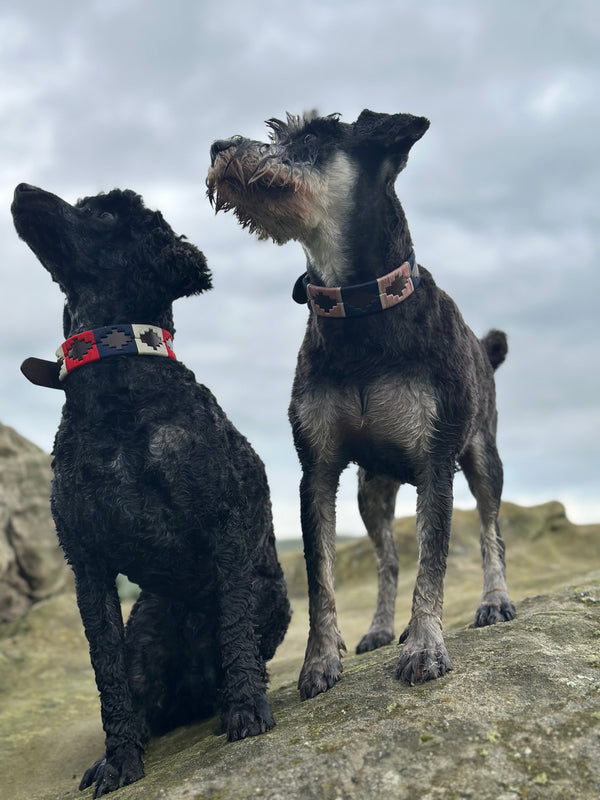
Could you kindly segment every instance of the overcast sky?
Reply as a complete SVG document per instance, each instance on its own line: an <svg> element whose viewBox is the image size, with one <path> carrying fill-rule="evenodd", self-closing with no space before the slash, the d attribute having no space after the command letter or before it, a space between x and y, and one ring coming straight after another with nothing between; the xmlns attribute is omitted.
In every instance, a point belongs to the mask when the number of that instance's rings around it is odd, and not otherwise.
<svg viewBox="0 0 600 800"><path fill-rule="evenodd" d="M21 360L30 355L51 359L61 339L61 293L14 231L10 214L11 194L18 181L33 183L74 202L78 197L117 187L134 189L205 253L214 275L214 291L175 303L175 352L212 391L267 464L278 536L299 536L298 468L287 417L291 380L308 311L292 302L290 289L305 265L300 245L260 242L239 227L232 213L214 216L204 192L210 142L237 133L264 140L266 118L316 108L351 123L363 108L428 116L432 127L414 149L396 187L408 218L418 260L454 298L477 335L497 326L508 332L510 353L497 375L500 449L505 468L505 499L527 505L558 498L575 522L600 521L599 313L600 281L600 9L596 0L368 0L285 2L178 0L23 0L0 5L0 242L1 254L0 419L50 452L63 394L29 384L18 371ZM355 467L344 473L339 500L339 532L362 531L355 503ZM405 486L398 499L397 514L414 513L415 490ZM456 506L473 506L462 475L455 482Z"/></svg>

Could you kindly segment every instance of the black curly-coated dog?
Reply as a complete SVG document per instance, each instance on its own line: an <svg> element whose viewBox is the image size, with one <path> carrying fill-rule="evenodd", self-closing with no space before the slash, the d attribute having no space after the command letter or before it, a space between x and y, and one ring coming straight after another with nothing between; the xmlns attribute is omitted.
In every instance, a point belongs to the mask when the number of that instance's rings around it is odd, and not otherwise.
<svg viewBox="0 0 600 800"><path fill-rule="evenodd" d="M64 326L66 341L58 350L58 363L29 359L22 368L34 382L64 388L66 401L54 448L52 509L60 542L74 572L78 602L100 694L107 753L83 775L81 790L95 782L95 798L143 777L143 748L148 736L220 711L230 741L262 733L275 725L266 695L268 677L265 665L285 635L290 616L284 578L276 555L268 485L263 465L245 438L231 424L208 389L196 383L193 373L176 359L172 347L173 324L172 303L176 298L201 292L212 285L203 253L172 231L159 212L149 211L135 192L116 190L68 204L57 196L23 183L16 187L12 209L16 229L66 295ZM125 629L115 583L116 574L123 573L143 588Z"/></svg>
<svg viewBox="0 0 600 800"><path fill-rule="evenodd" d="M379 593L373 623L357 647L359 653L392 642L398 563L392 528L396 493L401 482L417 487L417 526L419 563L410 622L400 639L404 643L396 675L411 683L437 678L452 668L442 635L443 586L451 524L453 479L457 462L463 470L479 508L484 576L483 594L474 621L478 627L513 618L515 611L506 586L503 543L497 521L502 487L502 465L497 451L494 372L508 352L505 333L493 330L480 341L467 326L452 299L437 287L430 273L417 263L405 215L393 187L411 148L430 126L427 119L407 114L380 114L365 109L353 124L342 123L337 115L270 119L270 144L237 137L213 143L207 190L217 209L233 209L243 226L281 244L292 239L301 242L307 258L307 274L295 284L294 299L310 305L311 313L298 361L289 414L303 475L300 490L302 525L309 589L310 631L299 687L303 699L327 690L340 678L343 643L337 624L333 582L335 546L335 497L340 474L350 461L360 464L358 505L377 554Z"/></svg>

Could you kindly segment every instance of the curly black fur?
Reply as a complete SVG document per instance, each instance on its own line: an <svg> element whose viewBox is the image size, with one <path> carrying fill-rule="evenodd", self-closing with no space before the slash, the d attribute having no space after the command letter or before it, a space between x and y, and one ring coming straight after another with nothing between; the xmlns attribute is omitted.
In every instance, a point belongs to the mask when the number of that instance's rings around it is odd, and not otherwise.
<svg viewBox="0 0 600 800"><path fill-rule="evenodd" d="M196 383L193 373L174 359L122 356L87 365L67 377L64 385L66 400L54 450L52 508L60 542L75 574L77 597L100 695L107 753L83 775L82 789L96 782L95 798L143 776L142 756L147 737L220 710L230 741L261 733L274 725L266 696L267 674L265 664L283 638L291 615L284 580L275 549L268 485L262 462L242 435L231 424L208 389ZM65 293L65 337L104 325L134 322L157 325L173 332L172 300L210 288L210 275L202 252L172 231L159 212L149 211L135 192L115 190L70 205L56 196L22 183L16 188L12 210L16 229ZM143 588L124 629L115 581L119 571Z"/></svg>

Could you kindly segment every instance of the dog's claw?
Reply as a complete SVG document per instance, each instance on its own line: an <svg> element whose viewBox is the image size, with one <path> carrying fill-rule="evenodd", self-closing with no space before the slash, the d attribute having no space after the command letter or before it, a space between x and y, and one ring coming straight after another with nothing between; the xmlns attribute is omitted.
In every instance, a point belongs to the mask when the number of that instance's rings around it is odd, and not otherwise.
<svg viewBox="0 0 600 800"><path fill-rule="evenodd" d="M106 757L104 756L93 764L89 769L87 769L82 778L79 787L79 791L83 791L91 786L96 780L100 769L103 769L106 763Z"/></svg>
<svg viewBox="0 0 600 800"><path fill-rule="evenodd" d="M380 628L382 629L371 630L363 636L356 648L356 653L359 654L374 650L380 647L390 644L394 638L393 630L390 628Z"/></svg>
<svg viewBox="0 0 600 800"><path fill-rule="evenodd" d="M404 644L404 648L399 658L396 674L397 679L404 681L412 685L441 677L453 668L443 639L441 635L441 624L438 620L439 633L430 624L424 628L412 620L399 637L399 643Z"/></svg>
<svg viewBox="0 0 600 800"><path fill-rule="evenodd" d="M98 798L144 777L144 770L141 758L125 753L121 758L112 757L110 762L105 755L85 772L79 786L81 792L95 783L93 798Z"/></svg>

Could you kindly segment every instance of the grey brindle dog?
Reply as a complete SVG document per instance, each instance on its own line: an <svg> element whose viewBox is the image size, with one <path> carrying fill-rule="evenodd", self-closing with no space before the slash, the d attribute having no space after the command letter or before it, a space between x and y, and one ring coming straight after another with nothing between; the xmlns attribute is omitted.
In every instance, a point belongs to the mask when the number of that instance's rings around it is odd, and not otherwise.
<svg viewBox="0 0 600 800"><path fill-rule="evenodd" d="M503 542L497 521L504 473L495 443L497 418L493 372L507 353L506 334L492 330L481 341L470 331L453 301L437 287L428 271L416 263L406 218L393 188L397 176L406 164L410 148L429 128L429 120L407 114L386 115L364 110L353 125L340 122L339 115L292 117L267 122L271 130L269 144L237 137L213 143L207 184L210 201L219 209L233 209L243 226L278 243L299 240L307 256L307 274L295 284L294 300L310 303L311 313L299 356L289 413L303 474L300 487L302 528L309 587L310 633L298 687L304 700L328 689L340 678L343 643L337 624L334 594L335 500L340 474L351 461L359 464L358 499L361 514L375 548L378 568L378 600L373 622L356 649L361 653L392 642L398 563L392 530L396 494L402 482L416 485L419 561L410 622L403 633L397 676L413 684L444 675L452 667L442 635L443 586L451 526L454 472L461 466L479 508L484 579L483 595L475 617L475 627L512 619L516 613L507 593Z"/></svg>

